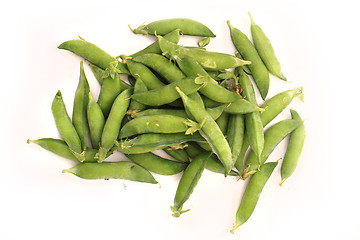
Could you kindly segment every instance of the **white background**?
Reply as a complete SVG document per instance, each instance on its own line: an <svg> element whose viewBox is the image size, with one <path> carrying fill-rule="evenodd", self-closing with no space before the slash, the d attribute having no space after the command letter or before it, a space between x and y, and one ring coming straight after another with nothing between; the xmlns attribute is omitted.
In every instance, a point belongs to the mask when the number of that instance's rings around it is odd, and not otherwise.
<svg viewBox="0 0 360 240"><path fill-rule="evenodd" d="M172 2L158 1L41 1L18 1L1 6L1 50L0 54L1 78L0 98L1 102L0 147L0 240L39 239L202 239L213 240L252 239L360 239L359 208L359 180L358 127L359 49L358 24L360 20L355 1L210 1L205 2L185 1ZM234 50L226 23L226 19L250 36L248 12L249 11L271 40L289 84L272 76L269 97L281 91L298 86L304 86L305 102L294 100L290 107L297 110L306 120L307 138L300 164L293 176L280 188L280 167L276 169L265 188L252 217L233 234L229 234L245 186L244 182L207 171L203 175L193 194L183 207L192 210L178 218L173 218L170 210L180 175L167 177L155 175L161 186L118 180L102 181L86 181L60 171L75 164L70 161L56 156L32 144L25 143L28 138L59 137L51 113L51 102L57 90L61 90L68 110L71 114L73 97L78 82L80 58L68 52L56 49L60 43L80 36L96 44L113 55L130 54L145 47L151 42L151 38L132 34L126 25L136 27L142 23L173 17L189 17L204 23L218 36L210 42L208 49L232 54ZM99 87L87 65L86 71L93 95L97 96ZM274 162L283 155L284 143L269 157ZM183 38L181 43L194 44L199 38ZM290 117L288 107L283 114L273 122ZM117 160L123 157L118 153L112 159Z"/></svg>

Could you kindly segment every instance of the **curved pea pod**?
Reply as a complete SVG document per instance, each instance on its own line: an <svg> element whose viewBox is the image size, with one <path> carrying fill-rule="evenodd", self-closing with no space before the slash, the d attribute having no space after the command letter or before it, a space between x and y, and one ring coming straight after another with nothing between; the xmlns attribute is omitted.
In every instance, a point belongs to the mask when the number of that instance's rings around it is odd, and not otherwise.
<svg viewBox="0 0 360 240"><path fill-rule="evenodd" d="M171 115L154 115L152 116L147 116L135 118L131 120L124 125L120 131L119 138L124 138L135 135L139 134L148 133L170 133L185 132L188 128L186 124L187 119L185 118L175 116Z"/></svg>
<svg viewBox="0 0 360 240"><path fill-rule="evenodd" d="M84 70L83 63L81 60L80 67L80 73L79 82L75 94L73 108L72 121L75 128L77 132L81 142L82 150L86 150L87 146L87 141L89 128L88 124L87 115L87 107L89 100L89 91L90 91L88 82Z"/></svg>
<svg viewBox="0 0 360 240"><path fill-rule="evenodd" d="M235 233L236 229L246 222L252 214L256 206L262 191L267 182L278 163L276 162L270 162L261 166L260 170L253 175L250 180L248 184L242 197L241 202L238 208L236 215L236 219L235 224L230 233Z"/></svg>
<svg viewBox="0 0 360 240"><path fill-rule="evenodd" d="M173 175L177 174L181 172L186 168L186 164L179 162L174 161L160 157L150 152L148 153L134 154L126 155L128 158L137 164L143 167L151 172L162 175Z"/></svg>
<svg viewBox="0 0 360 240"><path fill-rule="evenodd" d="M157 78L155 74L146 66L144 64L133 61L130 59L126 59L126 64L130 72L135 78L136 79L141 79L149 90L151 90L159 88L164 86L165 84Z"/></svg>
<svg viewBox="0 0 360 240"><path fill-rule="evenodd" d="M32 140L28 139L27 142L36 144L49 151L67 159L77 162L79 162L79 160L72 152L69 148L65 141L59 139L47 138L40 138L42 139ZM84 162L96 162L95 156L98 151L99 150L95 149L87 148L84 155L85 159ZM111 155L110 151L109 153L109 157Z"/></svg>
<svg viewBox="0 0 360 240"><path fill-rule="evenodd" d="M151 44L145 48L135 53L130 55L129 57L134 57L149 53L161 54L162 52L159 46L159 45L158 41L155 41L155 42ZM163 37L169 41L174 43L178 43L180 39L180 29L176 29L164 35Z"/></svg>
<svg viewBox="0 0 360 240"><path fill-rule="evenodd" d="M96 101L95 101L90 92L89 97L89 99L87 109L87 118L89 126L90 136L92 147L97 149L100 147L100 143L101 137L105 123L105 118L103 113L100 107Z"/></svg>
<svg viewBox="0 0 360 240"><path fill-rule="evenodd" d="M243 33L238 29L232 26L229 21L227 21L230 31L231 38L233 43L240 54L245 60L251 61L251 65L250 63L249 67L252 75L261 95L262 99L265 99L268 93L270 81L268 70L262 61L257 51L251 42L244 33Z"/></svg>
<svg viewBox="0 0 360 240"><path fill-rule="evenodd" d="M136 57L132 59L133 61L141 63L147 66L152 69L158 73L163 77L170 83L174 82L180 79L182 79L186 77L184 73L173 63L168 59L162 55L158 54L148 53L150 54L144 54Z"/></svg>
<svg viewBox="0 0 360 240"><path fill-rule="evenodd" d="M290 177L292 175L296 168L304 145L305 139L305 126L303 122L299 127L298 127L290 134L290 138L284 158L282 163L281 170L281 180L280 187L284 182L284 181ZM292 119L300 121L302 121L302 120L300 116L296 111L291 109L290 111L292 116Z"/></svg>
<svg viewBox="0 0 360 240"><path fill-rule="evenodd" d="M288 135L298 127L302 124L302 121L290 119L286 119L279 122L274 125L265 132L264 139L264 147L260 157L260 161L253 151L250 152L245 162L246 167L243 176L244 179L258 171L259 167L265 162L278 144Z"/></svg>
<svg viewBox="0 0 360 240"><path fill-rule="evenodd" d="M249 14L251 21L251 32L254 45L258 53L266 67L269 71L272 74L283 80L287 81L286 77L282 74L281 70L281 66L275 54L274 50L270 41L261 28L255 22L250 13Z"/></svg>
<svg viewBox="0 0 360 240"><path fill-rule="evenodd" d="M130 97L141 103L145 104L149 106L158 106L166 104L171 103L180 98L180 97L175 88L178 87L187 94L190 94L195 92L202 86L195 83L193 78L185 78L164 86L160 88L152 90L145 92L134 94Z"/></svg>
<svg viewBox="0 0 360 240"><path fill-rule="evenodd" d="M127 89L118 95L113 104L108 118L106 120L101 138L99 151L98 158L98 162L102 162L106 157L107 152L113 147L118 137L122 120L126 114L130 102L129 98L132 92L132 89Z"/></svg>
<svg viewBox="0 0 360 240"><path fill-rule="evenodd" d="M85 160L85 153L82 149L81 141L77 132L66 110L60 90L59 90L56 95L52 103L51 107L56 126L61 136L67 144L73 153L81 162Z"/></svg>
<svg viewBox="0 0 360 240"><path fill-rule="evenodd" d="M176 160L181 162L188 163L189 161L189 159L186 151L184 150L186 149L172 149L171 147L169 148L164 148L163 151Z"/></svg>
<svg viewBox="0 0 360 240"><path fill-rule="evenodd" d="M204 137L214 152L225 167L225 177L229 174L234 164L229 145L222 132L217 124L206 111L205 109L201 109L197 103L191 99L178 88L176 88L183 101L185 108L189 115L198 123L192 122L195 124L186 132L190 132L193 130L199 130L200 134Z"/></svg>
<svg viewBox="0 0 360 240"><path fill-rule="evenodd" d="M185 35L201 36L208 37L215 37L211 30L203 24L197 21L191 19L185 18L171 18L169 19L165 19L152 22L148 24L144 24L135 29L131 29L133 33L137 34L150 35L164 35L176 29L180 29L181 33Z"/></svg>
<svg viewBox="0 0 360 240"><path fill-rule="evenodd" d="M269 123L279 114L286 108L295 97L300 97L302 100L303 96L302 87L293 89L289 90L280 93L267 100L261 107L261 108L265 109L261 112L260 117L262 122L263 128ZM235 164L236 169L240 172L243 172L243 163L246 152L248 150L249 144L247 137L244 137L243 143L240 154Z"/></svg>
<svg viewBox="0 0 360 240"><path fill-rule="evenodd" d="M122 161L118 162L114 162L94 163L82 163L75 166L69 169L65 169L61 172L66 173L71 173L81 178L90 180L97 179L122 179L140 182L144 182L149 183L156 184L157 182L148 170L132 162L128 161Z"/></svg>
<svg viewBox="0 0 360 240"><path fill-rule="evenodd" d="M183 133L171 133L167 134L159 133L148 133L146 134L142 134L132 139L119 140L119 142L115 142L116 150L122 153L127 154L136 154L140 153L149 152L170 147L174 149L180 149L186 147L186 145L181 145L189 141L205 141L203 137L199 133L195 133L191 135L186 135Z"/></svg>
<svg viewBox="0 0 360 240"><path fill-rule="evenodd" d="M221 70L225 69L232 68L244 65L251 64L251 61L245 61L236 57L235 56L223 53L206 51L192 48L185 48L178 45L170 42L160 36L158 36L160 48L165 55L173 57L176 56L182 56L187 55L192 57L206 70Z"/></svg>
<svg viewBox="0 0 360 240"><path fill-rule="evenodd" d="M60 49L62 49L70 51L79 56L105 70L111 62L117 61L117 60L106 52L97 46L96 45L84 40L85 39L73 39L75 40L71 40L64 42L57 47ZM129 74L130 74L125 65L125 64L118 62L118 63L116 67L118 71L118 73Z"/></svg>
<svg viewBox="0 0 360 240"><path fill-rule="evenodd" d="M199 155L194 158L185 170L182 176L178 185L174 200L174 204L171 208L174 217L180 217L181 214L190 210L190 209L186 210L182 210L184 204L189 198L196 186L200 178L205 167L206 162L212 153L207 152Z"/></svg>
<svg viewBox="0 0 360 240"><path fill-rule="evenodd" d="M259 159L264 146L264 132L262 123L259 110L258 112L254 112L246 114L245 117L246 135L249 143L251 147ZM255 94L252 83L247 75L241 70L239 72L239 83L243 91L242 93L249 102L256 104L256 99Z"/></svg>

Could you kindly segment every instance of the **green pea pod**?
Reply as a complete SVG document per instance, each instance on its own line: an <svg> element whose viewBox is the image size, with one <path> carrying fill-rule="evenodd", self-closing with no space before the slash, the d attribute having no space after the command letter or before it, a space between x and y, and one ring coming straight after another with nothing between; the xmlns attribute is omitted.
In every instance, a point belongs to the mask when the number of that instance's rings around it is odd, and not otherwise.
<svg viewBox="0 0 360 240"><path fill-rule="evenodd" d="M185 94L177 87L176 89L181 97L183 101L186 110L190 115L197 123L194 123L194 129L199 130L200 134L204 137L214 152L225 167L225 177L229 174L234 164L231 153L231 150L228 143L216 122L210 116L205 109L201 109L199 105Z"/></svg>
<svg viewBox="0 0 360 240"><path fill-rule="evenodd" d="M283 80L287 81L286 77L282 74L281 70L281 66L275 54L274 50L270 41L263 31L255 22L252 17L250 13L249 14L251 21L251 32L253 41L256 49L263 62L269 71L269 72Z"/></svg>
<svg viewBox="0 0 360 240"><path fill-rule="evenodd" d="M152 22L152 23L140 25L137 29L131 29L133 33L137 34L150 35L164 35L176 29L180 29L181 33L184 35L188 35L208 37L215 37L215 36L210 29L201 23L197 21L191 19L185 18L173 18L169 19L165 19Z"/></svg>
<svg viewBox="0 0 360 240"><path fill-rule="evenodd" d="M130 102L129 110L128 110L127 114L130 115L136 112L142 111L142 110L146 109L146 105L143 104L136 101L137 100L132 99ZM135 83L133 92L135 93L146 92L147 90L147 88L143 81L142 82L141 78L138 78Z"/></svg>
<svg viewBox="0 0 360 240"><path fill-rule="evenodd" d="M77 162L79 162L79 160L72 152L69 148L65 141L59 139L47 138L41 138L43 139L31 140L27 140L28 143L32 143L36 144L49 151L67 159ZM85 158L84 162L96 162L95 156L98 151L99 150L95 149L87 148L85 152ZM111 155L111 153L108 154Z"/></svg>
<svg viewBox="0 0 360 240"><path fill-rule="evenodd" d="M242 60L232 55L227 54L223 53L206 51L192 48L185 48L178 45L170 42L160 36L158 36L160 48L161 48L162 52L168 56L174 57L175 56L183 56L185 55L193 57L205 70L220 70L232 68L244 65L250 64L252 62Z"/></svg>
<svg viewBox="0 0 360 240"><path fill-rule="evenodd" d="M144 64L135 62L130 59L126 59L126 64L130 72L135 78L136 79L141 79L149 90L151 90L159 88L164 86L165 84L157 78L155 74L146 66Z"/></svg>
<svg viewBox="0 0 360 240"><path fill-rule="evenodd" d="M258 107L257 105L253 104L246 100L241 98L238 98L238 99L228 104L224 111L225 112L232 114L244 114L253 112L258 111L263 111L263 109Z"/></svg>
<svg viewBox="0 0 360 240"><path fill-rule="evenodd" d="M105 123L105 118L103 113L100 107L96 101L95 101L90 92L89 96L89 100L87 108L87 117L89 126L91 143L92 143L92 147L99 150L101 137L103 130Z"/></svg>
<svg viewBox="0 0 360 240"><path fill-rule="evenodd" d="M126 123L122 128L120 132L119 138L124 138L139 134L148 133L170 133L185 132L188 128L185 123L188 119L184 118L171 115L155 115L151 116L146 116L135 118Z"/></svg>
<svg viewBox="0 0 360 240"><path fill-rule="evenodd" d="M186 110L180 109L159 109L153 108L155 109L148 109L135 113L134 112L131 116L134 118L145 116L162 115L171 115L180 117L184 118L188 118L188 116L185 111ZM206 108L206 110L211 116L214 120L215 120L220 117L227 105L228 104L224 104L219 106L211 108Z"/></svg>
<svg viewBox="0 0 360 240"><path fill-rule="evenodd" d="M258 170L261 165L265 162L278 144L288 135L303 123L301 121L289 119L280 121L267 130L264 136L264 147L260 157L260 161L253 151L250 152L246 160L245 165L246 167L243 176L244 180Z"/></svg>
<svg viewBox="0 0 360 240"><path fill-rule="evenodd" d="M105 123L103 131L101 138L99 151L98 158L98 162L102 162L105 158L107 153L113 146L118 137L122 120L126 114L129 105L130 99L129 101L130 94L131 96L132 89L127 89L118 95L113 104L108 118Z"/></svg>
<svg viewBox="0 0 360 240"><path fill-rule="evenodd" d="M119 140L119 142L115 142L116 148L119 152L127 154L135 154L154 151L156 150L163 149L167 147L171 147L174 149L178 149L186 146L181 145L189 141L205 141L203 137L199 133L195 133L191 135L186 135L183 133L171 133L167 134L159 133L149 133L145 134L142 134L132 139Z"/></svg>
<svg viewBox="0 0 360 240"><path fill-rule="evenodd" d="M246 222L252 214L256 206L262 191L267 182L278 163L276 162L270 162L261 166L260 171L256 172L251 178L248 184L242 197L241 202L237 211L235 224L230 233L235 233L236 229Z"/></svg>
<svg viewBox="0 0 360 240"><path fill-rule="evenodd" d="M110 75L105 78L101 87L100 92L98 99L98 103L104 114L105 118L109 117L108 116L115 99L120 94L123 89L121 87L121 81L120 76L116 73L114 73L114 77Z"/></svg>
<svg viewBox="0 0 360 240"><path fill-rule="evenodd" d="M225 136L227 132L229 119L230 114L229 114L225 112L223 112L218 119L215 120L215 121L219 127L221 131L224 135Z"/></svg>
<svg viewBox="0 0 360 240"><path fill-rule="evenodd" d="M143 49L135 53L130 55L129 57L134 57L149 53L161 54L162 52L159 46L159 45L158 41L155 41L155 42ZM180 29L176 29L172 31L163 36L163 37L169 41L174 43L178 43L180 39Z"/></svg>
<svg viewBox="0 0 360 240"><path fill-rule="evenodd" d="M259 159L264 146L264 134L263 127L259 111L255 112L249 113L245 115L246 136L251 147L254 151ZM254 104L257 104L254 89L252 84L248 76L241 70L239 72L239 83L243 91L242 93L248 101Z"/></svg>
<svg viewBox="0 0 360 240"><path fill-rule="evenodd" d="M147 66L152 69L158 73L163 77L170 83L177 81L177 80L182 79L186 77L184 73L173 63L170 60L159 54L148 53L150 54L146 54L138 56L134 58L133 57L133 61L141 63Z"/></svg>
<svg viewBox="0 0 360 240"><path fill-rule="evenodd" d="M201 86L201 85L195 83L193 78L185 78L164 86L160 88L152 90L145 92L134 94L130 97L141 103L145 104L149 106L158 106L166 104L171 103L180 98L179 94L177 93L175 88L178 87L187 94L195 93Z"/></svg>
<svg viewBox="0 0 360 240"><path fill-rule="evenodd" d="M186 118L188 117L184 109L159 109L155 108L153 109L148 109L132 114L132 117L135 118L146 116L161 115L170 115Z"/></svg>
<svg viewBox="0 0 360 240"><path fill-rule="evenodd" d="M231 149L233 158L237 159L240 153L244 135L244 131L245 127L244 122L244 116L241 114L232 114L229 116L227 132L227 140Z"/></svg>
<svg viewBox="0 0 360 240"><path fill-rule="evenodd" d="M81 141L77 132L66 110L60 90L59 90L56 95L52 103L51 107L56 126L61 136L67 144L75 156L82 162L85 160L85 152L82 151Z"/></svg>
<svg viewBox="0 0 360 240"><path fill-rule="evenodd" d="M90 91L88 82L84 70L83 63L81 60L80 67L80 76L78 85L75 94L73 108L72 121L75 128L77 132L81 142L82 150L86 150L87 146L87 141L89 128L87 118L87 107L89 100L89 91Z"/></svg>
<svg viewBox="0 0 360 240"><path fill-rule="evenodd" d="M82 163L75 166L69 169L64 169L62 173L71 173L81 178L93 180L91 179L122 179L140 182L145 182L149 183L156 184L157 182L148 170L132 162L128 161L122 161L118 162L108 162L100 163Z"/></svg>
<svg viewBox="0 0 360 240"><path fill-rule="evenodd" d="M187 154L185 150L186 149L176 149L168 148L164 148L163 151L176 160L181 162L188 163L189 161L189 159Z"/></svg>
<svg viewBox="0 0 360 240"><path fill-rule="evenodd" d="M215 101L223 103L227 103L232 102L240 98L239 95L219 85L216 81L212 79L204 69L193 57L189 56L177 56L175 59L178 64L180 69L189 77L195 77L195 81L200 84L203 84L203 87L199 89L200 93L209 98Z"/></svg>
<svg viewBox="0 0 360 240"><path fill-rule="evenodd" d="M290 138L284 158L282 163L281 170L281 180L280 187L284 182L284 181L290 177L292 175L296 168L304 145L305 137L305 127L303 123L298 127L290 134ZM300 116L296 111L291 109L290 111L292 116L292 119L300 121L302 121L302 120Z"/></svg>
<svg viewBox="0 0 360 240"><path fill-rule="evenodd" d="M117 61L117 60L106 52L97 46L83 39L73 39L75 40L70 40L62 43L57 47L60 49L68 50L90 62L105 70L111 62ZM130 74L125 65L125 64L118 62L117 66L116 67L118 71L118 73L129 74Z"/></svg>
<svg viewBox="0 0 360 240"><path fill-rule="evenodd" d="M269 123L289 105L292 100L296 97L303 98L302 87L282 92L276 95L269 99L260 107L264 109L261 113L260 116L263 127L264 127ZM249 144L247 137L244 137L243 143L240 154L235 164L236 169L240 172L243 172L243 163L246 152L248 150Z"/></svg>
<svg viewBox="0 0 360 240"><path fill-rule="evenodd" d="M186 164L179 162L174 161L167 159L165 159L150 152L148 153L134 154L126 155L128 158L137 164L143 167L151 172L162 175L173 175L177 174L181 172L186 168Z"/></svg>
<svg viewBox="0 0 360 240"><path fill-rule="evenodd" d="M262 61L257 51L251 42L244 33L232 26L229 21L227 21L230 31L231 38L233 43L240 54L245 60L251 61L249 67L254 80L260 92L262 99L266 100L265 99L268 93L270 81L268 70Z"/></svg>
<svg viewBox="0 0 360 240"><path fill-rule="evenodd" d="M179 217L183 213L190 210L182 210L183 205L189 198L196 186L200 178L205 167L206 162L212 153L208 153L203 153L195 157L188 166L185 170L182 176L178 185L174 200L174 204L171 208L174 217Z"/></svg>

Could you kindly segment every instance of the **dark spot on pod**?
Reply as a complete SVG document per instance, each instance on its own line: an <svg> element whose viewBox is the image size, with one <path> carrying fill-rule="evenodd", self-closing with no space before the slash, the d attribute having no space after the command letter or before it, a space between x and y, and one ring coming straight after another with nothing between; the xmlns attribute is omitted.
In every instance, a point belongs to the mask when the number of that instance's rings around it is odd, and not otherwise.
<svg viewBox="0 0 360 240"><path fill-rule="evenodd" d="M104 180L109 180L109 178L105 178Z"/></svg>

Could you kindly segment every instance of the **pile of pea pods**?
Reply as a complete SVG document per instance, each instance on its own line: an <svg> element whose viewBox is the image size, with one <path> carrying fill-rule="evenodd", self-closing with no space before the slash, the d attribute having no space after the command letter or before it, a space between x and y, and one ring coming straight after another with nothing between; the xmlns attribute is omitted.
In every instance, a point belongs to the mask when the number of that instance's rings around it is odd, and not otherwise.
<svg viewBox="0 0 360 240"><path fill-rule="evenodd" d="M305 129L303 120L295 110L291 109L291 118L278 121L265 131L263 129L297 97L303 101L303 87L286 90L266 100L270 85L270 74L287 82L268 38L249 14L251 21L251 29L252 41L243 33L227 21L232 41L237 51L232 55L224 53L207 51L205 48L215 36L211 30L203 24L195 20L183 18L165 19L142 25L135 29L130 28L134 34L155 35L157 40L144 49L132 54L113 57L97 46L81 38L64 42L57 47L69 51L85 59L101 87L97 100L93 98L84 70L83 60L80 64L80 76L74 99L72 117L69 116L60 91L56 93L51 108L56 125L62 139L45 138L28 141L39 145L45 149L77 163L74 167L62 171L86 179L122 179L157 184L153 174L170 175L182 173L171 210L173 216L178 217L190 209L184 210L183 206L197 185L204 169L230 177L244 180L250 178L235 217L235 222L232 233L250 217L258 201L260 194L279 161L267 162L269 156L278 144L289 135L286 152L281 163L281 184L292 175L298 163L305 140ZM177 44L183 35L202 37L197 46L181 46ZM114 162L106 159L115 151L122 153L130 160ZM264 103L258 106L255 92L256 87ZM167 154L154 154L155 150L162 150Z"/></svg>

